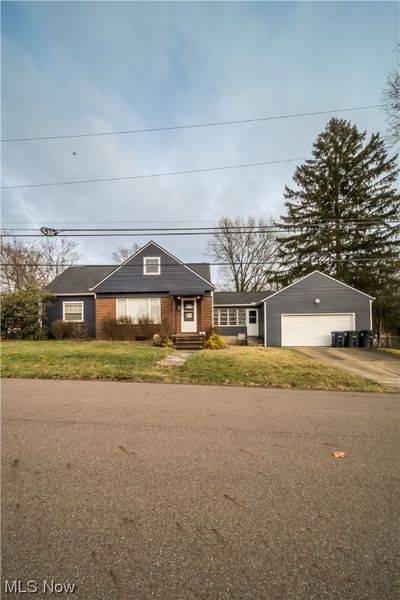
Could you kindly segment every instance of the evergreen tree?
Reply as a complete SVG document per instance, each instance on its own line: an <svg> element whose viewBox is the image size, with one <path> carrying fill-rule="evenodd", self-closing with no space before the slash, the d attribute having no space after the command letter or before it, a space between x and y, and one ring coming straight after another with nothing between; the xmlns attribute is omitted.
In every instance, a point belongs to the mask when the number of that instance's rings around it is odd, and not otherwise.
<svg viewBox="0 0 400 600"><path fill-rule="evenodd" d="M345 120L332 118L313 144L313 158L296 168L293 179L298 189L285 188L285 205L288 213L281 217L286 235L279 238L280 248L279 253L285 268L275 277L280 284L287 284L304 275L317 269L378 298L384 297L386 289L391 295L397 286L400 263L399 245L400 223L400 196L395 187L398 173L397 156L389 158L379 134L373 134L366 142L366 132L362 132Z"/></svg>

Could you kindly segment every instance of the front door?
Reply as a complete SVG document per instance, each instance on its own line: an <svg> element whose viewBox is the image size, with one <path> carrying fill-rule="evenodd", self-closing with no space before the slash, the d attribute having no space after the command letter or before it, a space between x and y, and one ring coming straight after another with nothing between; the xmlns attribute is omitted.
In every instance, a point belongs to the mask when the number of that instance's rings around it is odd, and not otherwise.
<svg viewBox="0 0 400 600"><path fill-rule="evenodd" d="M258 309L247 309L246 314L247 312L247 317L246 321L247 327L247 335L250 336L259 336L258 325Z"/></svg>
<svg viewBox="0 0 400 600"><path fill-rule="evenodd" d="M193 333L197 332L197 313L196 298L181 298L181 333Z"/></svg>

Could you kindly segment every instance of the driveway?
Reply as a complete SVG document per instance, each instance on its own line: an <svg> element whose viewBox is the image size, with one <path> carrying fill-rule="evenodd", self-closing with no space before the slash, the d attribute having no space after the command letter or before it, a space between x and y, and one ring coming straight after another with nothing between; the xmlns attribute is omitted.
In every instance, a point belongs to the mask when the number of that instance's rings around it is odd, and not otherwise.
<svg viewBox="0 0 400 600"><path fill-rule="evenodd" d="M22 380L3 380L2 501L2 543L3 591L6 580L36 580L40 592L22 595L26 598L49 598L43 591L43 581L76 584L75 594L57 594L62 598L72 597L85 600L228 600L388 600L397 598L398 548L398 398L393 394L374 394L127 383ZM339 449L347 452L344 459L335 459L331 453Z"/></svg>
<svg viewBox="0 0 400 600"><path fill-rule="evenodd" d="M339 367L345 370L377 382L384 385L400 390L400 361L396 356L376 350L348 348L314 347L298 347L297 350L309 357L331 366Z"/></svg>

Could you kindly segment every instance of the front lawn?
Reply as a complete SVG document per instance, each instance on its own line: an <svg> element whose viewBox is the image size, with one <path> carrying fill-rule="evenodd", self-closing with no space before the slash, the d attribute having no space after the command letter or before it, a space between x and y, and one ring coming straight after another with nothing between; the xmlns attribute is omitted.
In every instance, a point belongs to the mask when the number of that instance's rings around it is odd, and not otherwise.
<svg viewBox="0 0 400 600"><path fill-rule="evenodd" d="M59 378L72 379L102 379L148 381L164 381L163 370L157 367L156 363L169 354L172 350L139 344L118 342L84 341L12 341L2 342L2 366L1 373L2 377L37 378L55 379Z"/></svg>
<svg viewBox="0 0 400 600"><path fill-rule="evenodd" d="M222 350L209 350L194 353L183 366L163 367L156 364L174 350L154 347L140 343L88 341L54 341L2 341L2 376L22 378L125 380L148 382L257 386L330 390L387 391L379 384L337 368L324 365L291 349L281 348L251 348L229 347Z"/></svg>
<svg viewBox="0 0 400 600"><path fill-rule="evenodd" d="M194 354L186 364L176 369L175 374L175 382L190 383L259 386L330 390L383 391L383 387L377 383L353 374L338 368L327 366L307 357L297 351L287 348L229 347L223 350L205 351Z"/></svg>
<svg viewBox="0 0 400 600"><path fill-rule="evenodd" d="M385 353L390 354L395 357L398 358L400 358L400 349L384 348L380 349L379 350L379 351Z"/></svg>

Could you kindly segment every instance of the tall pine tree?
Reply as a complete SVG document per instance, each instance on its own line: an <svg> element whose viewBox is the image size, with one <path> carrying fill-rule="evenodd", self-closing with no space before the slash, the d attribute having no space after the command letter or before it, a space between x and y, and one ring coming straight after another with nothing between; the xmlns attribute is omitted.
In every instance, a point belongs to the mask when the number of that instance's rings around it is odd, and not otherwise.
<svg viewBox="0 0 400 600"><path fill-rule="evenodd" d="M285 266L275 279L281 284L287 284L312 271L318 269L375 297L376 316L380 315L380 323L375 323L379 328L385 321L385 306L400 303L398 294L400 261L399 245L400 229L400 196L396 188L398 170L396 162L397 156L389 158L379 134L374 134L366 142L366 132L362 132L345 120L333 118L328 123L325 130L317 138L313 146L313 158L296 168L293 179L297 186L296 190L285 187L285 205L288 213L281 217L285 234L278 239L280 246L279 255Z"/></svg>

